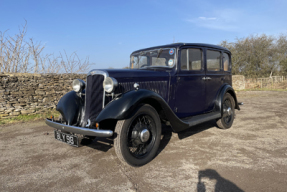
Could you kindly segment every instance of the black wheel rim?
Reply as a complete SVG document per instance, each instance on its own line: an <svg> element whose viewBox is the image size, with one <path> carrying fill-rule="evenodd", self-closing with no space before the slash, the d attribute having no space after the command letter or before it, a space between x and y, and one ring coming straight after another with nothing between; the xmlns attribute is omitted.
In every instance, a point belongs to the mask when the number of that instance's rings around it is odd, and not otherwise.
<svg viewBox="0 0 287 192"><path fill-rule="evenodd" d="M223 119L225 124L228 125L232 122L233 115L233 111L232 104L230 99L226 99L223 104L224 115ZM229 115L228 112L227 113L228 109L231 109L231 113Z"/></svg>
<svg viewBox="0 0 287 192"><path fill-rule="evenodd" d="M152 117L146 114L141 114L134 118L134 119L129 127L127 134L127 140L128 138L127 146L129 151L134 157L139 158L143 158L150 153L154 145L156 136L156 126L155 122ZM149 138L146 142L142 142L140 138L140 134L144 129L148 130L150 134Z"/></svg>

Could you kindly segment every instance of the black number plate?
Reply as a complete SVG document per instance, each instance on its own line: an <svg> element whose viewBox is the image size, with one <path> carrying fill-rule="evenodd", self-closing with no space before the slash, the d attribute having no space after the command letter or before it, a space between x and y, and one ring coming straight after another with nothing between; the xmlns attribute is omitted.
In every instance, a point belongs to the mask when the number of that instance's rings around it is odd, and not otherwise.
<svg viewBox="0 0 287 192"><path fill-rule="evenodd" d="M64 142L70 145L77 147L79 146L78 141L78 137L74 135L69 134L60 132L56 130L54 130L54 134L55 138L56 139L60 141Z"/></svg>

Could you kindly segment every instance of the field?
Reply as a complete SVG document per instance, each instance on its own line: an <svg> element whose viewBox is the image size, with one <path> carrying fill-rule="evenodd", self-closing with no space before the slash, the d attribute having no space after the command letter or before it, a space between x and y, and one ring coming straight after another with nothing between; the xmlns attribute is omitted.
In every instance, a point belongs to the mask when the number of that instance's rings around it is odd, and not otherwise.
<svg viewBox="0 0 287 192"><path fill-rule="evenodd" d="M245 104L241 107L241 111L237 111L235 120L232 128L225 130L218 129L213 121L196 126L180 133L172 133L169 127L164 128L160 149L155 159L148 164L139 168L135 168L122 165L116 156L111 140L103 139L95 140L92 144L77 148L69 146L54 139L53 130L40 121L0 126L0 149L1 153L0 160L0 191L286 191L287 185L287 92L265 91L240 91L237 99Z"/></svg>

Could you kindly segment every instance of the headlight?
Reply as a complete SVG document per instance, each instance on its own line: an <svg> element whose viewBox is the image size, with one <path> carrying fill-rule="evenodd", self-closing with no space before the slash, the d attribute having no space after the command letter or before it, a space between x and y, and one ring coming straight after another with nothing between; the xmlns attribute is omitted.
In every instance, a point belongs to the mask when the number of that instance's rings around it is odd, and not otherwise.
<svg viewBox="0 0 287 192"><path fill-rule="evenodd" d="M75 79L74 81L73 79L72 87L75 92L79 92L83 90L84 88L85 90L85 82L83 80L79 79Z"/></svg>
<svg viewBox="0 0 287 192"><path fill-rule="evenodd" d="M112 77L108 77L104 80L103 85L103 87L106 92L108 93L112 93L115 89L117 87L118 83L116 79Z"/></svg>

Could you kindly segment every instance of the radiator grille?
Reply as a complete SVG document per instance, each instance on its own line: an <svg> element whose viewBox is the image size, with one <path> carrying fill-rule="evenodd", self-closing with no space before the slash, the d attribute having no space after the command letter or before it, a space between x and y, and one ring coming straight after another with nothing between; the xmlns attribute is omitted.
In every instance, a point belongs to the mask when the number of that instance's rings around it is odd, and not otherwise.
<svg viewBox="0 0 287 192"><path fill-rule="evenodd" d="M87 77L86 99L86 110L85 119L88 120L86 119L94 120L98 115L101 111L103 106L103 97L104 93L103 86L104 76L102 75L91 75Z"/></svg>

